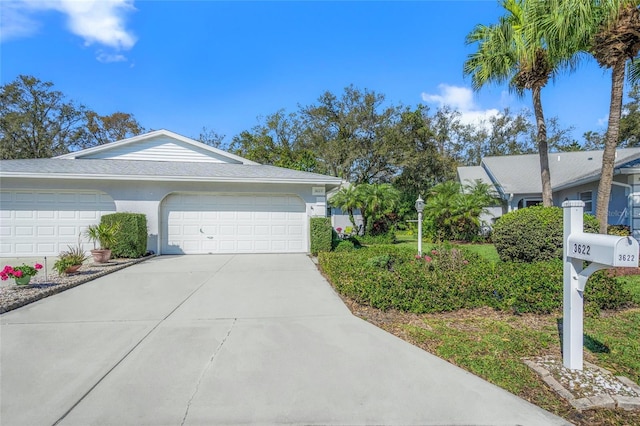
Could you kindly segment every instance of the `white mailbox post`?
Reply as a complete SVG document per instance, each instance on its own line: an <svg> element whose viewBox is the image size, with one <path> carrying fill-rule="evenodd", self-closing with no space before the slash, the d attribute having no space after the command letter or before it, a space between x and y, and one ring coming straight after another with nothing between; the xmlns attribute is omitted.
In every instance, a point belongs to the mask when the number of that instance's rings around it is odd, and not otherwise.
<svg viewBox="0 0 640 426"><path fill-rule="evenodd" d="M563 365L570 369L582 370L583 366L583 294L588 277L599 269L615 267L638 267L639 246L637 241L631 237L622 237L598 234L583 233L583 213L584 203L580 201L566 201L561 205L564 209L563 256L564 261L563 284ZM590 262L587 266L583 267L585 261Z"/></svg>

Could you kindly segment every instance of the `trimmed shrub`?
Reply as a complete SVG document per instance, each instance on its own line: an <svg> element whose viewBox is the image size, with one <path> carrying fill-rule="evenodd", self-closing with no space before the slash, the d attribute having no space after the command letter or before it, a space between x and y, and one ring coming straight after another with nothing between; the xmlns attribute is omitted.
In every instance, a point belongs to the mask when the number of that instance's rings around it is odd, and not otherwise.
<svg viewBox="0 0 640 426"><path fill-rule="evenodd" d="M391 227L386 233L374 235L365 235L357 237L359 242L362 244L369 245L392 244L396 243L396 235L395 230Z"/></svg>
<svg viewBox="0 0 640 426"><path fill-rule="evenodd" d="M311 254L315 256L320 252L327 252L332 250L333 235L334 231L331 225L331 219L326 217L314 217L310 219L310 244Z"/></svg>
<svg viewBox="0 0 640 426"><path fill-rule="evenodd" d="M510 262L493 263L464 249L438 246L420 258L412 248L380 245L345 252L319 253L319 265L338 292L357 301L383 310L394 309L418 313L441 312L485 306L515 313L534 313L545 314L562 309L563 287L563 262L557 259L529 264ZM585 294L586 305L592 310L620 308L631 302L631 296L623 290L620 283L602 273L597 273L589 280Z"/></svg>
<svg viewBox="0 0 640 426"><path fill-rule="evenodd" d="M128 258L139 258L145 255L147 251L147 237L148 233L146 216L143 214L122 212L124 213L115 213L102 216L101 222L110 225L116 223L120 223L119 229L115 237L115 243L111 248L113 257Z"/></svg>
<svg viewBox="0 0 640 426"><path fill-rule="evenodd" d="M501 259L506 262L536 262L562 258L563 232L563 209L559 207L552 207L534 206L513 211L499 218L493 228L492 240ZM584 232L598 233L598 221L593 216L584 214Z"/></svg>

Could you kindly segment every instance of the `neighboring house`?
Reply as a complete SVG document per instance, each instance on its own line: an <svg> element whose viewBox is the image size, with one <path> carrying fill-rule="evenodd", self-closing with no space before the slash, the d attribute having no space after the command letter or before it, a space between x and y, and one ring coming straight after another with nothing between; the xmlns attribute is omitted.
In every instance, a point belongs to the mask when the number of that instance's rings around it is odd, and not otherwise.
<svg viewBox="0 0 640 426"><path fill-rule="evenodd" d="M89 225L98 223L102 215L114 212L145 213L148 225L148 249L161 254L254 253L309 252L309 217L326 215L326 193L340 185L341 179L332 177L259 164L168 131L160 130L142 135L49 159L4 160L0 162L0 257L40 256L55 255L78 242L78 237ZM92 248L84 239L85 248Z"/></svg>
<svg viewBox="0 0 640 426"><path fill-rule="evenodd" d="M493 185L505 203L501 210L493 212L495 217L512 210L542 203L539 154L524 155L487 157L483 159L480 166L458 168L458 180L463 183L472 182L477 179ZM595 215L597 194L601 171L603 151L579 151L573 152L549 153L549 162L554 205L559 206L566 200L581 200L585 202L585 212ZM640 148L617 149L615 163L614 178L609 206L608 223L614 225L625 225L630 227L635 237L640 239Z"/></svg>

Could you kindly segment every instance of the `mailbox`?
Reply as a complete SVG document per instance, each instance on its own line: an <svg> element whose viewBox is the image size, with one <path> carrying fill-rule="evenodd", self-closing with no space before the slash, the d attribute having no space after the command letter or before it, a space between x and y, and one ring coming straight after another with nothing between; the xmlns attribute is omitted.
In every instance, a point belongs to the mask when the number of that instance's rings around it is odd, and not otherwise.
<svg viewBox="0 0 640 426"><path fill-rule="evenodd" d="M567 256L573 258L615 267L638 267L639 246L638 241L631 237L623 237L599 234L581 233L570 234L567 240Z"/></svg>

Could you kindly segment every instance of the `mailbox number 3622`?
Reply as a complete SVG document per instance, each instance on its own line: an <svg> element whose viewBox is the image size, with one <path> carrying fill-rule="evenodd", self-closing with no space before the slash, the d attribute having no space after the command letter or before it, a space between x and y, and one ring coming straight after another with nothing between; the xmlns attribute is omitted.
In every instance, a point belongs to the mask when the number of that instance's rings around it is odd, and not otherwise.
<svg viewBox="0 0 640 426"><path fill-rule="evenodd" d="M590 251L591 249L590 245L580 244L574 244L573 248L573 252L579 254L590 255Z"/></svg>

